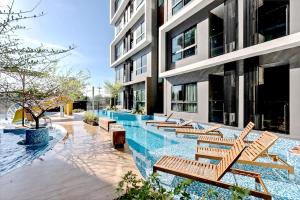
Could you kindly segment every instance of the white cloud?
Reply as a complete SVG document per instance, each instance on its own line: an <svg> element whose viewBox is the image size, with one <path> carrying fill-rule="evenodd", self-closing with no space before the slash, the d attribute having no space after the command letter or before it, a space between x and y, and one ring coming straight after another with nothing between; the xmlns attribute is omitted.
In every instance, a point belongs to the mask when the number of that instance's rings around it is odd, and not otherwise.
<svg viewBox="0 0 300 200"><path fill-rule="evenodd" d="M0 0L0 7L3 7L8 5L9 1L7 0Z"/></svg>

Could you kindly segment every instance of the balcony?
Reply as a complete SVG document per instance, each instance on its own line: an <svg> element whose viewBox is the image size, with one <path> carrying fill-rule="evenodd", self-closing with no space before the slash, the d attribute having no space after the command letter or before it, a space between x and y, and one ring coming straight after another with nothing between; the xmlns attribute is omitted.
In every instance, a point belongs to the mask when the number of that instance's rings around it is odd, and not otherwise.
<svg viewBox="0 0 300 200"><path fill-rule="evenodd" d="M111 44L112 45L116 45L125 35L136 22L143 16L145 9L145 0L132 14L130 18L127 23L123 25L122 29L117 33Z"/></svg>
<svg viewBox="0 0 300 200"><path fill-rule="evenodd" d="M111 5L110 24L113 25L115 24L122 14L124 10L129 2L129 0L122 0L122 2L121 2L119 7L115 12L115 8L114 10L115 6L113 5L115 1L116 0L111 0Z"/></svg>
<svg viewBox="0 0 300 200"><path fill-rule="evenodd" d="M115 67L121 64L129 58L146 47L152 42L146 37L145 38L140 41L140 42L135 45L129 50L119 57L118 59L111 63L111 67ZM113 56L112 58L114 58Z"/></svg>

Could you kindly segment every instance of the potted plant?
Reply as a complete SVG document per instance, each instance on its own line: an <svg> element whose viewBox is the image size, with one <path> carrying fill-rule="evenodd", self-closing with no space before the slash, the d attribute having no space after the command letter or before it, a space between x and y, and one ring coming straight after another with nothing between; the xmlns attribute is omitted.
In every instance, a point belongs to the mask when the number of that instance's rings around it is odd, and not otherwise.
<svg viewBox="0 0 300 200"><path fill-rule="evenodd" d="M92 112L85 112L84 116L84 120L83 120L84 122L93 126L98 126L99 117L94 113Z"/></svg>

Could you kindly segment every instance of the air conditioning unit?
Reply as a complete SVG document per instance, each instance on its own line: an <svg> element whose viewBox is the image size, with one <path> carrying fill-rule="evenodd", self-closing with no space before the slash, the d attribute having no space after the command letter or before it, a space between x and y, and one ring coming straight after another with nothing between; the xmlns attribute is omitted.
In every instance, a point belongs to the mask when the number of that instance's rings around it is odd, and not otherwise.
<svg viewBox="0 0 300 200"><path fill-rule="evenodd" d="M229 116L229 124L234 124L235 122L235 113L230 113Z"/></svg>

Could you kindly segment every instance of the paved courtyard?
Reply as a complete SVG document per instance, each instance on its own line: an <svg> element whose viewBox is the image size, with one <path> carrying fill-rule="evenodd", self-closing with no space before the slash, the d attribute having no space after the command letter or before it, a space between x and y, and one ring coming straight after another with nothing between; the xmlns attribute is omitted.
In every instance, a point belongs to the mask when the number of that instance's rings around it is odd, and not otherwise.
<svg viewBox="0 0 300 200"><path fill-rule="evenodd" d="M54 148L28 166L24 166L1 177L0 178L0 199L3 200L61 200L65 199L72 200L80 199L81 200L86 199L90 200L95 199L113 199L116 197L115 190L117 184L125 173L130 170L139 175L127 145L124 150L115 150L112 146L109 134L98 127L94 127L85 124L79 119L71 119L60 122L54 122L63 126L67 129L68 133L63 140L58 143Z"/></svg>

